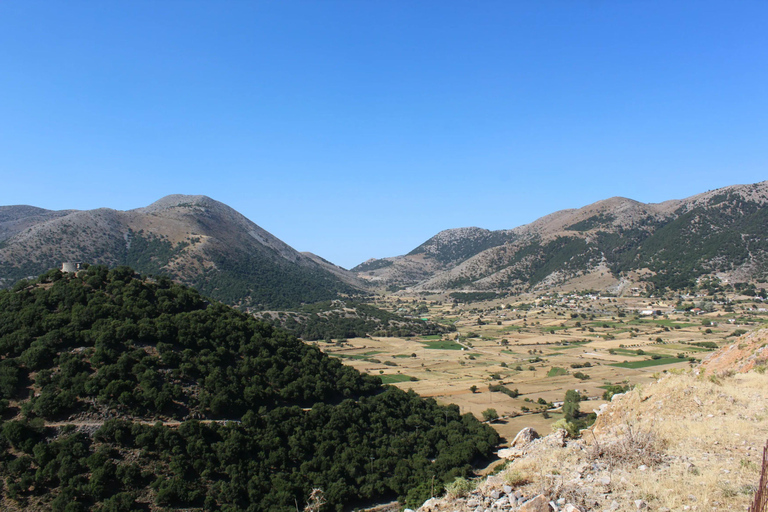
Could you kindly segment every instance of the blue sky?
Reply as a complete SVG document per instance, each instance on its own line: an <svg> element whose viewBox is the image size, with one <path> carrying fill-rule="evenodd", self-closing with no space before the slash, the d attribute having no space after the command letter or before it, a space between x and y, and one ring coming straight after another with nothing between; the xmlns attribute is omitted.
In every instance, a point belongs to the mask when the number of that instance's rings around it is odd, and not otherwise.
<svg viewBox="0 0 768 512"><path fill-rule="evenodd" d="M513 228L559 209L579 207L615 195L650 203L684 197L719 187L768 180L768 2L762 1L449 1L150 1L74 1L62 2L0 2L0 204L29 204L51 209L137 208L173 193L204 194L229 205L299 250L313 252L349 269L368 258L404 254L441 230L456 227Z"/></svg>

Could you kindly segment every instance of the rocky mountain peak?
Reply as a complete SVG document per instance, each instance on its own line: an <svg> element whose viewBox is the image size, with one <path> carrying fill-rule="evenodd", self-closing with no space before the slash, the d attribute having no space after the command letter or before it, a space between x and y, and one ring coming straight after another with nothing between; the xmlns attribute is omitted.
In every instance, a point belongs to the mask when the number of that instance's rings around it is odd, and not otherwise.
<svg viewBox="0 0 768 512"><path fill-rule="evenodd" d="M205 207L218 206L223 204L204 195L195 195L171 194L160 199L145 207L139 208L131 211L146 213L150 213L185 206L196 206Z"/></svg>

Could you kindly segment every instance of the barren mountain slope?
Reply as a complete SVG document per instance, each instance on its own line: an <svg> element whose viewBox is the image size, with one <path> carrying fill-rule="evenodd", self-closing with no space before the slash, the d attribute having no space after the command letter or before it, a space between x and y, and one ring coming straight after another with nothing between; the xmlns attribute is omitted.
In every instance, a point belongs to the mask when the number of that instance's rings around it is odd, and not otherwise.
<svg viewBox="0 0 768 512"><path fill-rule="evenodd" d="M402 285L409 285L428 279L437 272L450 268L485 249L505 243L514 237L509 231L492 231L475 227L467 227L445 230L440 232L404 256L376 260L371 259L351 269L360 277L375 283Z"/></svg>
<svg viewBox="0 0 768 512"><path fill-rule="evenodd" d="M559 211L509 231L487 232L481 243L476 243L477 231L452 230L451 247L462 247L462 252L448 250L431 240L415 251L424 257L421 263L422 273L408 281L395 272L415 254L366 262L366 266L380 282L406 285L420 291L471 290L527 291L542 288L569 286L573 282L592 283L603 289L618 289L630 275L636 279L640 273L650 287L677 289L689 286L700 276L711 275L736 281L763 282L768 272L768 212L764 207L768 199L768 181L752 185L736 185L700 194L684 200L672 200L657 204L645 204L625 198L615 197L577 209Z"/></svg>
<svg viewBox="0 0 768 512"><path fill-rule="evenodd" d="M15 206L0 206L0 242L41 222L66 215L72 212L72 210L58 211L53 211L35 207L23 205Z"/></svg>
<svg viewBox="0 0 768 512"><path fill-rule="evenodd" d="M331 271L328 265L298 252L226 205L205 196L171 195L146 207L127 211L118 211L104 208L90 211L52 212L37 215L38 222L33 223L31 215L26 217L29 227L5 239L0 246L0 284L9 285L18 279L60 266L62 261L79 261L114 265L127 264L144 273L165 273L178 280L195 286L203 292L230 303L256 307L260 304L277 306L335 298L340 293L353 293L360 285L356 278L337 267Z"/></svg>

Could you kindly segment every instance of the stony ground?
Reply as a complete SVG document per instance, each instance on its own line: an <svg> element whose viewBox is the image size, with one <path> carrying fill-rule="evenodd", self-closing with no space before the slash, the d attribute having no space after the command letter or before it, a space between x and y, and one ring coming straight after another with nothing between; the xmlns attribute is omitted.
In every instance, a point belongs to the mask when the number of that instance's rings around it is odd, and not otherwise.
<svg viewBox="0 0 768 512"><path fill-rule="evenodd" d="M759 477L763 448L768 440L768 378L760 351L757 364L743 366L744 374L714 366L660 375L656 382L638 387L601 407L596 424L578 439L567 439L562 430L536 439L518 439L511 449L501 454L511 458L503 471L484 480L468 483L471 490L458 485L444 496L427 501L418 512L466 511L477 512L509 510L525 512L569 512L593 510L609 511L670 510L746 510L752 501ZM753 357L763 346L756 344L751 352L742 349L757 336L737 341L733 350L744 351L743 357Z"/></svg>

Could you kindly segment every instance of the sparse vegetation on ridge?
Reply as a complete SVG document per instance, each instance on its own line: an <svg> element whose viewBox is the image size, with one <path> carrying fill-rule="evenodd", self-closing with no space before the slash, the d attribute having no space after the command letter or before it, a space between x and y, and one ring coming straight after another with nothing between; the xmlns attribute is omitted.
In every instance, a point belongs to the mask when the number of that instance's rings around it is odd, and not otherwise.
<svg viewBox="0 0 768 512"><path fill-rule="evenodd" d="M372 336L430 336L455 331L455 327L450 325L446 326L412 317L408 318L358 301L333 300L306 305L295 311L274 313L266 311L258 316L284 328L306 341L325 340Z"/></svg>
<svg viewBox="0 0 768 512"><path fill-rule="evenodd" d="M168 196L145 208L128 211L102 209L87 211L45 212L34 225L34 231L16 232L11 224L0 240L0 287L12 286L18 279L37 275L66 261L76 261L113 266L127 265L146 275L161 274L196 288L203 294L243 309L257 310L298 307L303 304L333 299L342 296L364 296L363 286L347 272L319 258L313 259L292 249L227 206L204 196ZM20 219L36 213L26 207L6 207Z"/></svg>
<svg viewBox="0 0 768 512"><path fill-rule="evenodd" d="M641 288L653 291L694 289L700 280L726 275L731 282L744 281L752 285L765 281L768 274L768 245L766 241L768 181L751 185L738 185L697 195L680 201L657 204L644 204L624 198L613 198L574 210L558 212L514 229L491 232L472 227L442 232L404 256L387 258L387 266L376 269L373 284L411 287L414 291L456 291L460 293L521 293L582 283L603 291L624 286L629 281Z"/></svg>

